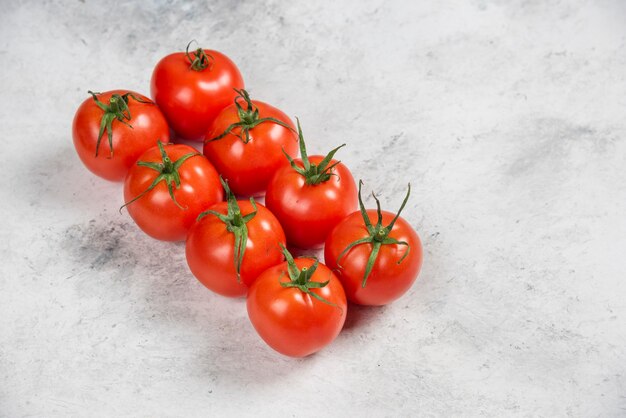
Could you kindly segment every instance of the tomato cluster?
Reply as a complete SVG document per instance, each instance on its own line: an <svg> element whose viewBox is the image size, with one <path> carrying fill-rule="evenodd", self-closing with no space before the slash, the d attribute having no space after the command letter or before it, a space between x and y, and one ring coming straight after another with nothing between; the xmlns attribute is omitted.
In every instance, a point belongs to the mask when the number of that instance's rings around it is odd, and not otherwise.
<svg viewBox="0 0 626 418"><path fill-rule="evenodd" d="M349 169L334 157L344 144L323 155L308 155L299 119L296 125L284 112L266 103L251 99L237 67L224 53L198 48L190 53L188 44L186 51L165 56L155 67L151 81L152 100L128 89L93 94L78 107L73 124L73 143L82 162L92 173L111 181L124 181L124 206L139 228L154 239L186 242L186 258L190 271L205 287L221 295L246 298L248 315L256 331L269 346L283 354L296 357L309 355L332 343L344 326L349 302L364 305L384 305L404 295L418 276L422 262L421 240L408 222L400 216L410 194L410 186L398 213L383 212L375 195L376 209L365 210L361 194L362 181L357 186ZM325 266L313 257L293 258L286 245L303 249L324 249ZM191 145L169 143L172 138L203 142L202 153ZM265 206L254 200L265 194Z"/></svg>

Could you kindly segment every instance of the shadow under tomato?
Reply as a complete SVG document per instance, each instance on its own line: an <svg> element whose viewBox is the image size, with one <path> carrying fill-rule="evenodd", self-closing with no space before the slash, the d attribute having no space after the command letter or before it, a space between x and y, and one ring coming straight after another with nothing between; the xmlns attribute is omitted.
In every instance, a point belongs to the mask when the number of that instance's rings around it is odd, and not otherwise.
<svg viewBox="0 0 626 418"><path fill-rule="evenodd" d="M365 306L356 304L349 302L346 320L343 329L344 331L348 331L368 326L378 320L383 316L386 309L385 306Z"/></svg>
<svg viewBox="0 0 626 418"><path fill-rule="evenodd" d="M44 153L40 152L33 153L19 165L20 187L16 187L13 191L15 197L28 202L30 207L39 208L49 211L67 210L68 207L74 210L83 210L95 217L94 208L106 206L103 202L111 201L111 196L115 196L117 202L122 200L122 182L113 182L99 178L88 170L84 166L76 154L70 140L68 144L53 147Z"/></svg>
<svg viewBox="0 0 626 418"><path fill-rule="evenodd" d="M61 232L59 249L62 256L71 261L71 269L65 279L79 298L94 301L113 301L128 313L119 324L115 323L115 332L110 338L111 344L132 340L140 335L147 340L141 342L148 356L173 350L180 353L168 360L175 367L212 387L223 381L231 381L241 387L267 384L312 367L318 357L314 355L303 359L285 357L269 348L256 333L247 316L245 298L231 299L214 294L200 284L189 271L186 263L184 242L172 243L157 241L142 233L126 213L118 214L116 201L113 211L108 209L112 196L121 198L122 183L114 183L96 177L84 167L70 144L30 160L24 170L31 173L30 184L20 197L24 199L38 196L40 209L47 208L58 212L69 205L81 215ZM167 362L158 355L151 360L157 362ZM116 315L104 314L113 321Z"/></svg>
<svg viewBox="0 0 626 418"><path fill-rule="evenodd" d="M288 243L287 248L294 258L301 257L314 257L318 259L320 263L324 263L323 252L323 248L317 249L304 249L292 246Z"/></svg>
<svg viewBox="0 0 626 418"><path fill-rule="evenodd" d="M125 344L140 337L145 356L163 368L174 368L201 381L208 387L224 380L232 380L242 385L270 383L295 371L294 364L300 360L283 357L266 346L249 322L244 298L226 298L213 293L200 284L190 272L186 264L184 242L174 243L158 241L146 236L130 220L119 221L116 214L95 214L93 219L71 225L60 233L59 255L70 262L71 270L64 279L64 286L69 286L79 299L101 305L103 316L114 322L115 328L108 340L112 344ZM113 305L126 313L121 320L117 314L106 311ZM171 352L178 353L169 358ZM272 373L264 373L271 368Z"/></svg>

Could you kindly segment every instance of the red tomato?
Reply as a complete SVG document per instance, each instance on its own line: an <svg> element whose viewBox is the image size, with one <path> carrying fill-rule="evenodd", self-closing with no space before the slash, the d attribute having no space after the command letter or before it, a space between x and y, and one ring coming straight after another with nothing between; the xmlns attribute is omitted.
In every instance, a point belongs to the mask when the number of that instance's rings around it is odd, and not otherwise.
<svg viewBox="0 0 626 418"><path fill-rule="evenodd" d="M123 180L129 169L143 152L152 147L158 139L165 144L170 140L169 128L163 115L157 106L145 96L128 90L115 90L102 93L94 93L79 106L73 121L73 142L79 157L85 166L93 173L108 180L117 181Z"/></svg>
<svg viewBox="0 0 626 418"><path fill-rule="evenodd" d="M190 230L186 242L186 257L190 270L199 281L212 291L227 296L244 296L252 283L264 270L282 262L283 258L280 246L285 244L285 236L281 225L271 212L262 205L252 201L237 201L228 189L228 185L224 183L229 201L217 203L201 214L199 219Z"/></svg>
<svg viewBox="0 0 626 418"><path fill-rule="evenodd" d="M353 213L336 226L326 240L324 252L326 263L339 277L350 301L362 305L385 305L399 298L409 289L416 279L420 271L422 263L422 246L418 235L408 222L399 216L408 198L408 194L397 216L390 212L377 210L365 210L360 199L362 211ZM378 220L375 224L371 224L374 219Z"/></svg>
<svg viewBox="0 0 626 418"><path fill-rule="evenodd" d="M298 139L292 122L288 116L278 109L261 101L251 101L246 90L241 90L234 103L222 110L209 129L206 138L203 152L230 185L235 194L247 196L255 196L263 194L271 177L277 169L288 163L283 154L283 150L292 157L297 156L298 146ZM241 105L247 105L245 109Z"/></svg>
<svg viewBox="0 0 626 418"><path fill-rule="evenodd" d="M157 239L168 241L177 241L184 240L188 231L202 211L223 199L223 192L217 172L206 158L192 147L185 145L163 145L159 142L157 146L151 148L141 155L138 162L130 170L125 180L124 191L125 206L133 219L144 232Z"/></svg>
<svg viewBox="0 0 626 418"><path fill-rule="evenodd" d="M247 299L247 308L249 317L254 327L264 341L275 350L287 356L302 357L315 353L332 342L342 329L346 317L347 305L345 294L340 282L328 268L315 260L307 258L299 258L294 261L289 254L286 262L270 268L261 274L254 282L250 288Z"/></svg>
<svg viewBox="0 0 626 418"><path fill-rule="evenodd" d="M326 156L308 156L298 121L302 159L291 160L291 166L284 166L277 171L268 184L265 203L267 207L279 220L285 231L288 243L301 248L317 248L321 247L332 228L355 209L357 205L357 192L354 180L348 168L343 164L331 158L340 147L334 149Z"/></svg>
<svg viewBox="0 0 626 418"><path fill-rule="evenodd" d="M233 89L244 87L243 79L236 65L225 55L217 51L198 48L195 52L188 53L189 44L186 52L179 52L171 54L161 59L154 69L151 80L151 92L152 96L165 115L170 126L176 133L180 137L191 140L203 139L210 125L222 109L230 104L237 94Z"/></svg>

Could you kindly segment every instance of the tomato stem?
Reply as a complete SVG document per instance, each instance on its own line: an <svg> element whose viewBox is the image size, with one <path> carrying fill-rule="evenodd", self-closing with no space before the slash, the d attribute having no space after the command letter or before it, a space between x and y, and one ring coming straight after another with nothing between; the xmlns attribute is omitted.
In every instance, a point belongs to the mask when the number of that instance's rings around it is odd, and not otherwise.
<svg viewBox="0 0 626 418"><path fill-rule="evenodd" d="M151 101L147 101L139 98L130 92L128 92L122 95L118 94L113 94L110 98L107 104L100 101L97 96L102 94L88 91L96 104L104 113L101 119L100 128L96 144L95 157L98 157L100 143L106 129L107 132L110 153L109 158L113 158L113 134L112 123L116 120L124 124L132 129L133 127L128 123L132 118L128 106L129 98L133 98L136 102L147 104L155 104Z"/></svg>
<svg viewBox="0 0 626 418"><path fill-rule="evenodd" d="M262 123L269 122L275 123L288 129L294 132L294 129L286 123L278 119L272 117L260 118L258 107L254 106L248 92L244 89L234 89L238 94L234 100L235 105L237 109L239 121L229 125L223 133L213 138L207 140L204 142L210 142L219 140L231 133L239 138L246 144L251 140L249 131ZM244 109L239 102L242 98L246 103L247 107ZM232 133L235 128L239 128L238 133Z"/></svg>
<svg viewBox="0 0 626 418"><path fill-rule="evenodd" d="M300 152L303 165L303 168L298 166L290 155L283 149L283 152L294 170L304 177L307 185L316 185L328 181L332 176L337 174L332 172L333 168L341 162L337 161L331 164L332 159L338 150L347 144L343 144L331 150L319 164L312 164L309 160L303 135L300 123L298 118L296 118L298 131Z"/></svg>
<svg viewBox="0 0 626 418"><path fill-rule="evenodd" d="M227 215L211 210L207 210L201 213L197 218L198 221L205 216L210 215L214 215L221 221L226 224L226 227L229 232L234 234L235 239L234 248L234 263L237 275L237 281L241 282L240 275L241 267L246 249L248 237L248 229L246 224L256 216L258 210L254 200L251 196L250 202L255 211L243 216L236 198L230 189L227 182L220 176L220 181L227 195Z"/></svg>
<svg viewBox="0 0 626 418"><path fill-rule="evenodd" d="M298 268L293 257L286 247L281 243L282 252L286 259L289 281L279 281L280 285L285 288L290 288L294 287L316 299L324 303L342 310L339 306L327 300L322 296L310 290L313 289L317 289L322 288L328 285L330 280L323 282L317 282L311 281L312 277L317 269L319 264L318 258L314 258L314 263L309 267Z"/></svg>
<svg viewBox="0 0 626 418"><path fill-rule="evenodd" d="M198 47L195 51L190 54L189 52L189 48L192 43L197 41L192 39L188 44L186 48L185 54L188 59L190 63L190 69L194 71L203 71L208 68L209 70L212 65L212 61L214 61L214 57L206 53L203 48Z"/></svg>
<svg viewBox="0 0 626 418"><path fill-rule="evenodd" d="M360 210L364 224L368 231L368 236L354 241L347 246L339 255L336 262L339 268L342 268L339 261L353 248L359 245L368 243L372 245L372 249L367 262L361 287L365 287L369 276L377 259L381 246L393 244L398 245L403 245L407 247L406 251L397 262L398 265L408 256L410 249L410 244L404 241L400 241L389 236L389 235L406 204L410 195L411 187L409 182L407 193L398 211L392 221L386 227L382 223L382 214L380 202L376 195L372 192L374 198L377 206L377 222L373 226L364 206L361 194L361 190L363 182L359 181L358 197Z"/></svg>
<svg viewBox="0 0 626 418"><path fill-rule="evenodd" d="M174 187L179 190L181 186L181 179L178 171L182 164L190 158L196 156L203 155L199 153L189 153L182 156L173 163L165 151L163 143L159 140L156 142L161 154L162 161L161 163L142 161L138 161L136 165L153 169L159 173L149 187L134 198L120 207L119 211L136 201L156 187L161 181L165 182L170 196L174 203L182 210L188 209L180 205L176 199L174 193Z"/></svg>

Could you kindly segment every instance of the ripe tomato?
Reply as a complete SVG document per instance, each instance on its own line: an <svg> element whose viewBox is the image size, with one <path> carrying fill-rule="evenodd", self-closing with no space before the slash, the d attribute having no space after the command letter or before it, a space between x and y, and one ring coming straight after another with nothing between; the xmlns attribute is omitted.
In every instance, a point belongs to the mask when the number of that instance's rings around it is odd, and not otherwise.
<svg viewBox="0 0 626 418"><path fill-rule="evenodd" d="M200 213L208 207L223 199L223 192L217 172L206 158L192 147L185 145L164 145L158 142L156 146L147 150L130 170L126 178L124 188L124 198L127 203L124 205L135 222L145 233L157 239L168 241L179 241L185 239L188 231Z"/></svg>
<svg viewBox="0 0 626 418"><path fill-rule="evenodd" d="M223 182L222 184L227 194L227 202L217 203L199 215L199 219L190 230L186 242L186 257L190 270L199 281L212 291L227 296L244 296L252 283L264 270L282 262L283 258L280 246L285 244L285 235L279 222L269 210L254 201L237 201L230 191L228 184Z"/></svg>
<svg viewBox="0 0 626 418"><path fill-rule="evenodd" d="M268 184L265 204L279 220L285 231L288 243L301 248L316 248L321 247L332 228L355 209L357 205L356 186L349 169L342 163L331 159L341 146L334 149L326 156L307 156L303 135L298 120L298 125L301 159L294 160L287 156L292 166L284 166L278 169Z"/></svg>
<svg viewBox="0 0 626 418"><path fill-rule="evenodd" d="M254 327L264 341L275 350L287 356L302 357L315 353L332 342L340 332L345 321L347 309L346 297L341 284L332 271L316 260L305 258L295 259L283 248L287 261L268 269L257 278L250 288L247 298L247 308L249 317Z"/></svg>
<svg viewBox="0 0 626 418"><path fill-rule="evenodd" d="M244 87L243 79L236 65L225 55L217 51L198 48L195 52L189 53L189 43L187 51L170 54L159 61L153 72L151 80L151 92L152 96L165 115L170 126L180 138L192 140L203 139L210 125L221 110L232 102L237 93L232 89Z"/></svg>
<svg viewBox="0 0 626 418"><path fill-rule="evenodd" d="M282 150L292 157L297 156L298 141L293 124L289 117L277 108L260 101L252 101L245 90L239 90L234 103L222 110L208 130L203 151L222 176L226 178L235 194L247 196L254 196L264 194L271 177L278 168L287 164ZM242 108L242 103L246 105L246 109Z"/></svg>
<svg viewBox="0 0 626 418"><path fill-rule="evenodd" d="M326 240L324 252L327 265L336 273L343 285L349 301L363 305L385 305L399 298L411 287L418 275L422 264L422 246L418 235L408 222L399 216L410 195L410 185L406 198L397 214L381 210L379 202L375 195L377 210L365 210L361 198L361 181L359 187L359 200L361 211L353 213L336 226ZM372 219L377 219L376 223L372 224Z"/></svg>
<svg viewBox="0 0 626 418"><path fill-rule="evenodd" d="M93 173L108 180L122 181L130 168L141 154L154 145L157 140L166 143L170 140L169 128L163 115L157 106L149 99L141 94L126 90L114 90L102 93L89 93L93 96L85 100L78 109L73 120L73 142L79 157L85 166Z"/></svg>

